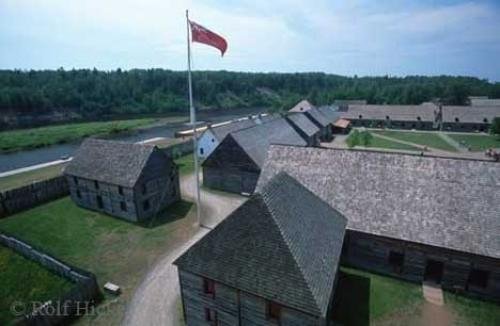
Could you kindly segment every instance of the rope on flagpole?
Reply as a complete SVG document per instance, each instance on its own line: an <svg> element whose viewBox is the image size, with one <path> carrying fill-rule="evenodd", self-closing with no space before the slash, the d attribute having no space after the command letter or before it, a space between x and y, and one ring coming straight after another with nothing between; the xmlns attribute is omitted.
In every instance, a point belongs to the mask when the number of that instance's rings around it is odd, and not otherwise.
<svg viewBox="0 0 500 326"><path fill-rule="evenodd" d="M195 172L196 195L197 215L197 222L199 226L202 226L201 219L201 207L200 192L199 177L198 154L198 147L196 114L195 109L193 103L192 84L191 67L191 59L190 36L190 24L189 19L188 10L186 10L187 36L187 45L188 57L187 61L188 67L188 84L189 94L190 116L190 121L193 128L193 149Z"/></svg>

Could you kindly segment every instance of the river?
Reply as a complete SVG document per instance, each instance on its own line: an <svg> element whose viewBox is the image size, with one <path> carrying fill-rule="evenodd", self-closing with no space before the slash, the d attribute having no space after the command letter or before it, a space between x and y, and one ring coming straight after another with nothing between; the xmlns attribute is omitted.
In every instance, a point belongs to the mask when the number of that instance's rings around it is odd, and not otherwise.
<svg viewBox="0 0 500 326"><path fill-rule="evenodd" d="M65 156L71 156L78 147L80 142L76 143L60 144L41 148L4 154L0 154L0 172L4 172L20 168L57 160ZM152 138L159 137L173 138L176 131L187 129L189 125L182 123L170 123L164 125L113 136L112 139L130 142L136 142ZM227 113L215 112L203 112L199 114L199 121L215 123L233 119L251 114L257 114L265 111L265 109L237 109Z"/></svg>

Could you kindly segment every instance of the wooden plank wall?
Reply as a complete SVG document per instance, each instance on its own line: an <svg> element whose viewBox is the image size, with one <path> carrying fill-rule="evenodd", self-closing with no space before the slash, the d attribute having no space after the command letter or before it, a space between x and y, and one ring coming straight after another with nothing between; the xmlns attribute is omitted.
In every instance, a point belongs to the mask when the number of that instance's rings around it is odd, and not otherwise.
<svg viewBox="0 0 500 326"><path fill-rule="evenodd" d="M443 275L441 284L444 289L496 301L500 301L500 260L434 247L411 243L400 240L390 239L348 230L344 245L342 264L375 272L415 282L422 282L424 278L426 265L429 259L439 261L444 263ZM490 272L488 286L484 289L467 286L469 274L472 268L476 268ZM404 263L400 272L396 271L388 262L389 253L391 250L405 254Z"/></svg>

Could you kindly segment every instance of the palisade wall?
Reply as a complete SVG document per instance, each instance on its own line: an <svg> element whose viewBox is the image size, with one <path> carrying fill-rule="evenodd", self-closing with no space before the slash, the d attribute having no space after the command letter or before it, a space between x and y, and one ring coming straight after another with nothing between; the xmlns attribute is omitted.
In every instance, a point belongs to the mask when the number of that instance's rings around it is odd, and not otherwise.
<svg viewBox="0 0 500 326"><path fill-rule="evenodd" d="M58 176L53 178L32 183L28 185L2 192L0 192L0 218L5 217L24 210L29 209L40 204L65 196L69 194L69 189L65 179L63 176Z"/></svg>
<svg viewBox="0 0 500 326"><path fill-rule="evenodd" d="M76 284L70 291L57 298L56 302L50 302L43 306L16 320L15 324L20 325L34 325L36 326L57 325L74 318L76 314L86 312L85 308L89 308L101 299L101 295L95 275L91 273L68 264L17 238L0 232L0 244L9 248L28 259L37 262L52 272Z"/></svg>

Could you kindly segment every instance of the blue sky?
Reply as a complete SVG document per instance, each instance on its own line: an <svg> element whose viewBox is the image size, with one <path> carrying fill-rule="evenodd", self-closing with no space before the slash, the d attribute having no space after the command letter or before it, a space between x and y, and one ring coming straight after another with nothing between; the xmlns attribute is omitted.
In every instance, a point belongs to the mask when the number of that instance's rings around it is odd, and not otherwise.
<svg viewBox="0 0 500 326"><path fill-rule="evenodd" d="M282 72L319 71L344 75L437 75L442 74L475 76L500 82L500 1L473 1L345 0L341 1L307 0L201 0L197 1L173 0L89 0L81 1L47 0L0 0L0 68L42 69L71 68L125 69L158 67L183 71L186 66L186 42L185 9L189 7L192 19L226 37L230 46L225 57L221 58L216 50L199 44L193 45L193 64L195 69L246 71L278 71Z"/></svg>

